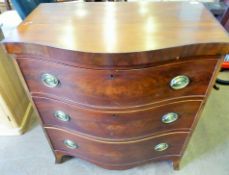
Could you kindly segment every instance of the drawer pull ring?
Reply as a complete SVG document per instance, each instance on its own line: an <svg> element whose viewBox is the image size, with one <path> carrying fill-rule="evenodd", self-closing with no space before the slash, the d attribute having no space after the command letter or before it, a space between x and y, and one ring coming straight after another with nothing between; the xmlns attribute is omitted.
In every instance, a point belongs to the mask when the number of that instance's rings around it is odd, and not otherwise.
<svg viewBox="0 0 229 175"><path fill-rule="evenodd" d="M163 115L161 119L163 123L168 124L174 122L178 119L178 114L174 112L169 112L171 113L166 113L168 114Z"/></svg>
<svg viewBox="0 0 229 175"><path fill-rule="evenodd" d="M188 76L182 75L181 75L174 77L170 82L170 86L171 88L176 90L184 88L190 83L190 80Z"/></svg>
<svg viewBox="0 0 229 175"><path fill-rule="evenodd" d="M52 88L57 87L60 83L58 79L53 75L46 73L45 75L44 73L41 77L41 79L44 85L50 88Z"/></svg>
<svg viewBox="0 0 229 175"><path fill-rule="evenodd" d="M71 149L78 149L79 147L74 141L67 139L65 140L64 141L65 146Z"/></svg>
<svg viewBox="0 0 229 175"><path fill-rule="evenodd" d="M70 120L70 116L64 112L62 111L56 111L54 114L54 115L57 119L61 121L68 122Z"/></svg>
<svg viewBox="0 0 229 175"><path fill-rule="evenodd" d="M162 151L166 151L164 150L168 149L169 145L166 143L159 143L161 144L157 144L154 148L154 150L159 152Z"/></svg>

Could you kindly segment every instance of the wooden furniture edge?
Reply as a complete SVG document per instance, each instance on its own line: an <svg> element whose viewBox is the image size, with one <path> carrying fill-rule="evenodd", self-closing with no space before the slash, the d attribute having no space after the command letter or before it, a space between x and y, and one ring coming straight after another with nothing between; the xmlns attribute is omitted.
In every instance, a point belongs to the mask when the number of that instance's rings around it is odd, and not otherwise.
<svg viewBox="0 0 229 175"><path fill-rule="evenodd" d="M209 85L207 91L206 96L202 102L202 103L199 109L197 114L196 115L195 119L191 128L194 131L189 133L186 139L183 147L181 151L181 155L180 159L175 160L173 163L174 170L178 170L180 169L180 165L182 162L183 157L184 159L185 151L187 151L188 144L190 141L194 132L195 132L195 129L202 114L207 101L211 91L212 90L215 83L216 78L219 73L220 69L221 69L221 65L224 60L225 55L223 56L221 56L221 57L218 61L215 67L215 69L212 75L212 77Z"/></svg>
<svg viewBox="0 0 229 175"><path fill-rule="evenodd" d="M39 112L38 111L32 99L32 97L29 92L28 87L29 86L27 86L22 74L18 65L15 58L14 57L16 56L11 54L10 56L13 58L13 62L15 66L17 72L20 80L22 84L22 85L24 88L27 95L30 100L31 104L31 106L33 109L33 111L34 113L39 120L40 125L41 124L43 132L45 136L46 137L50 147L55 157L55 154L54 149L51 143L51 141L45 130L42 122L40 118L40 117L37 117L38 116L39 116Z"/></svg>
<svg viewBox="0 0 229 175"><path fill-rule="evenodd" d="M229 53L229 43L202 43L186 45L176 47L166 48L158 50L146 51L127 53L93 53L67 50L60 48L53 47L40 45L36 44L20 43L11 43L3 42L5 49L9 54L13 54L18 59L33 59L43 61L50 61L67 65L84 68L95 69L124 69L149 67L157 65L163 62L163 63L180 60L187 60L191 58L200 59L198 58L205 59L203 58L213 57L217 58L225 54Z"/></svg>
<svg viewBox="0 0 229 175"><path fill-rule="evenodd" d="M7 125L1 125L0 130L0 135L20 135L24 133L28 124L30 119L30 115L32 114L32 109L30 103L30 102L20 81L12 59L5 53L5 49L4 49L1 44L0 48L1 54L0 68L1 78L2 80L0 84L0 99L1 109L5 115Z"/></svg>
<svg viewBox="0 0 229 175"><path fill-rule="evenodd" d="M0 136L7 136L16 135L20 135L24 134L25 131L28 130L31 119L31 116L33 112L33 108L31 104L30 102L23 117L23 119L20 125L19 126L19 127L12 128L8 128L4 127L5 128L0 128Z"/></svg>
<svg viewBox="0 0 229 175"><path fill-rule="evenodd" d="M141 161L137 162L135 162L128 164L120 165L116 165L100 163L100 162L89 159L85 158L87 157L79 156L80 155L74 156L74 157L83 159L96 165L103 168L113 170L124 170L132 168L136 166L143 166L147 163L157 161L172 161L170 162L174 165L173 166L175 170L178 166L177 161L180 160L181 155L175 154L177 155L172 155L155 157L151 159ZM55 158L55 163L58 164L63 162L66 157L70 158L74 155L70 155L68 152L61 150L54 150Z"/></svg>

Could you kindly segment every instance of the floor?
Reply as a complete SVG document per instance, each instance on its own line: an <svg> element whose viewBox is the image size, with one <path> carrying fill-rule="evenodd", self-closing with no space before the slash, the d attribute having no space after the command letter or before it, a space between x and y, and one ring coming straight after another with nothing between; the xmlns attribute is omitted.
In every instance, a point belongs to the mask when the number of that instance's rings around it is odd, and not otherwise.
<svg viewBox="0 0 229 175"><path fill-rule="evenodd" d="M218 174L223 175L229 175L229 168L228 164L229 160L229 100L229 87L225 87L221 86L219 91L212 90L211 94L201 118L183 158L180 171L174 171L171 166L170 162L151 163L131 169L123 171L113 171L100 168L85 161L77 159L78 158L71 159L62 164L54 165L54 157L46 139L38 122L34 114L30 130L22 136L0 137L0 174L3 175L72 175L76 174L79 175L113 175L117 174L122 175L207 175L214 175ZM229 76L227 73L222 76Z"/></svg>

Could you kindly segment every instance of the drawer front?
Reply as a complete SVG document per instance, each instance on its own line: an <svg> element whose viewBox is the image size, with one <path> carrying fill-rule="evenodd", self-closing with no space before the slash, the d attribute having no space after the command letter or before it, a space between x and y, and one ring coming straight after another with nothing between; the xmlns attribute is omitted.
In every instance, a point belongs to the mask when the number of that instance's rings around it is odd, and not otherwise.
<svg viewBox="0 0 229 175"><path fill-rule="evenodd" d="M100 137L108 139L135 139L141 137L145 137L154 134L158 132L165 132L177 130L190 130L194 119L198 110L200 106L201 101L186 101L178 102L144 110L119 112L111 111L107 112L103 111L96 111L88 110L80 108L55 100L43 98L33 97L34 101L37 107L40 114L42 120L45 126L55 126L67 128L79 132L90 135L91 136ZM178 114L176 115L172 115L170 114Z"/></svg>
<svg viewBox="0 0 229 175"><path fill-rule="evenodd" d="M139 161L150 160L150 159L159 158L163 156L169 156L180 155L181 150L183 146L188 133L183 132L179 133L169 133L165 135L154 138L149 138L144 140L140 140L132 142L107 142L95 140L91 140L74 135L63 130L59 130L52 128L46 128L46 130L53 146L54 150L59 150L64 151L69 153L69 155L78 156L94 162L98 162L106 164L128 164L135 163Z"/></svg>
<svg viewBox="0 0 229 175"><path fill-rule="evenodd" d="M195 95L204 96L214 70L217 60L212 59L181 62L148 68L125 70L98 70L79 68L53 63L40 61L36 61L25 59L20 59L18 62L31 93L37 95L42 94L50 97L67 99L83 105L105 108L122 108L140 106L168 99ZM190 83L184 88L175 90L170 87L171 79L180 75L184 75L190 78ZM51 84L47 85L48 80L51 80ZM50 77L46 78L47 72Z"/></svg>

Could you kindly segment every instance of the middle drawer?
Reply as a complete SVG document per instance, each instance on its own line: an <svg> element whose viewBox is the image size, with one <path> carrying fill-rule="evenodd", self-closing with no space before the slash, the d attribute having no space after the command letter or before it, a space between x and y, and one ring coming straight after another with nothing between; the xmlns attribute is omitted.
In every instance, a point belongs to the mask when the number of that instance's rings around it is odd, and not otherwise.
<svg viewBox="0 0 229 175"><path fill-rule="evenodd" d="M159 106L152 108L142 110L114 111L102 111L80 108L77 106L58 101L59 100L50 99L42 97L33 97L34 102L37 107L38 111L45 126L55 126L67 128L87 135L109 139L115 139L119 140L126 139L135 139L148 136L157 133L179 130L190 130L191 126L201 104L200 100L174 102L169 104Z"/></svg>

